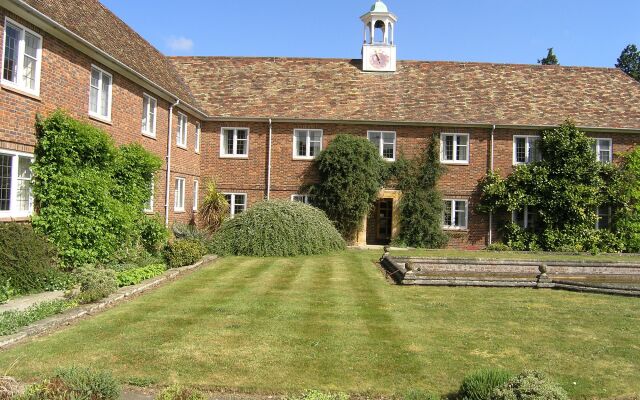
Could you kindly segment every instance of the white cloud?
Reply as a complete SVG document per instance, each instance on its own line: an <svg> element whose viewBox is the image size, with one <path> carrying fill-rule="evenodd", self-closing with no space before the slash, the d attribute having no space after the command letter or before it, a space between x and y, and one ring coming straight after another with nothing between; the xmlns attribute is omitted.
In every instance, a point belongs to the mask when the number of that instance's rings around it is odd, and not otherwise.
<svg viewBox="0 0 640 400"><path fill-rule="evenodd" d="M166 40L166 44L171 51L176 52L186 52L191 51L194 45L193 40L182 36L178 37L172 36Z"/></svg>

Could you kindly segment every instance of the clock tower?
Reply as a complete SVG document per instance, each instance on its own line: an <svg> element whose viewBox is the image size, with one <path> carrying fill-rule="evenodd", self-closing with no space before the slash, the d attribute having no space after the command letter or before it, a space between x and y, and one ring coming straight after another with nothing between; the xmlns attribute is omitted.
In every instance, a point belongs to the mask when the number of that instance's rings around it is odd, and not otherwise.
<svg viewBox="0 0 640 400"><path fill-rule="evenodd" d="M363 71L372 72L396 72L396 48L394 40L395 26L397 18L381 0L377 0L369 12L361 17L364 24L364 42L362 50L363 64Z"/></svg>

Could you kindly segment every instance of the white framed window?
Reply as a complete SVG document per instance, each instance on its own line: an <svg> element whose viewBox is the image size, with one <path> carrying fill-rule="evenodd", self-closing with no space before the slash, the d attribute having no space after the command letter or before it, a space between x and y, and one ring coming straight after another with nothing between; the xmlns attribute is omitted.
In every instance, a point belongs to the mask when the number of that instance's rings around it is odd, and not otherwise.
<svg viewBox="0 0 640 400"><path fill-rule="evenodd" d="M32 176L31 167L33 156L29 154L4 150L0 150L0 217L25 217L30 215L33 210L33 201L31 180Z"/></svg>
<svg viewBox="0 0 640 400"><path fill-rule="evenodd" d="M533 135L515 135L513 138L513 165L527 164L541 160L541 153L538 144L540 137Z"/></svg>
<svg viewBox="0 0 640 400"><path fill-rule="evenodd" d="M225 198L228 203L230 208L229 212L231 217L233 217L236 215L245 211L247 206L247 195L244 193L224 193Z"/></svg>
<svg viewBox="0 0 640 400"><path fill-rule="evenodd" d="M178 131L176 137L176 146L183 148L187 148L187 140L188 120L186 115L179 112L178 115Z"/></svg>
<svg viewBox="0 0 640 400"><path fill-rule="evenodd" d="M201 125L198 121L196 124L195 137L195 147L194 145L195 151L196 153L200 153L201 132Z"/></svg>
<svg viewBox="0 0 640 400"><path fill-rule="evenodd" d="M595 138L592 146L597 158L597 160L603 163L611 163L613 158L612 145L612 139L608 138Z"/></svg>
<svg viewBox="0 0 640 400"><path fill-rule="evenodd" d="M319 154L322 149L322 141L323 131L319 129L295 129L293 139L293 159L313 159Z"/></svg>
<svg viewBox="0 0 640 400"><path fill-rule="evenodd" d="M39 95L42 52L42 36L5 17L4 34L2 83L37 96Z"/></svg>
<svg viewBox="0 0 640 400"><path fill-rule="evenodd" d="M193 183L193 211L197 211L198 210L199 192L199 182L196 178Z"/></svg>
<svg viewBox="0 0 640 400"><path fill-rule="evenodd" d="M220 153L220 157L237 158L247 158L249 149L249 128L221 128Z"/></svg>
<svg viewBox="0 0 640 400"><path fill-rule="evenodd" d="M384 160L391 161L395 161L396 145L396 132L390 131L368 131L367 134L369 140L378 150L380 155Z"/></svg>
<svg viewBox="0 0 640 400"><path fill-rule="evenodd" d="M185 211L185 179L178 176L175 180L174 206L174 211L182 212Z"/></svg>
<svg viewBox="0 0 640 400"><path fill-rule="evenodd" d="M295 194L291 196L291 201L304 203L305 204L310 204L310 196L308 195L299 194Z"/></svg>
<svg viewBox="0 0 640 400"><path fill-rule="evenodd" d="M155 187L155 183L153 179L152 179L150 183L150 196L147 202L145 203L143 211L147 213L152 213L154 209L154 203Z"/></svg>
<svg viewBox="0 0 640 400"><path fill-rule="evenodd" d="M91 67L90 90L89 114L100 119L107 120L111 120L112 94L112 75L94 65Z"/></svg>
<svg viewBox="0 0 640 400"><path fill-rule="evenodd" d="M142 133L147 136L154 137L156 136L156 124L157 104L157 100L153 97L143 93L143 106L142 129Z"/></svg>
<svg viewBox="0 0 640 400"><path fill-rule="evenodd" d="M609 206L600 206L597 210L597 215L598 217L596 223L596 229L608 229L611 227L612 215L612 208Z"/></svg>
<svg viewBox="0 0 640 400"><path fill-rule="evenodd" d="M469 134L465 133L441 133L440 140L440 151L441 155L440 159L442 163L459 164L469 164Z"/></svg>
<svg viewBox="0 0 640 400"><path fill-rule="evenodd" d="M468 224L468 203L466 200L448 199L444 199L443 220L443 229L466 229Z"/></svg>
<svg viewBox="0 0 640 400"><path fill-rule="evenodd" d="M531 228L531 229L535 228L538 213L535 207L525 206L522 210L512 211L512 221L522 228L525 229Z"/></svg>

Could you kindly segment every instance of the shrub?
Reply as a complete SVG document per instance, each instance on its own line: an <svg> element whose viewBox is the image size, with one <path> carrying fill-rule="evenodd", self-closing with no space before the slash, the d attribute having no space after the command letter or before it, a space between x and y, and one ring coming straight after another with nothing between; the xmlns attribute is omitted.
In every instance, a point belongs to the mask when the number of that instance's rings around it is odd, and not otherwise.
<svg viewBox="0 0 640 400"><path fill-rule="evenodd" d="M458 397L463 400L490 400L495 389L505 384L510 379L512 375L506 371L493 369L486 369L474 372L466 376L463 380L459 390Z"/></svg>
<svg viewBox="0 0 640 400"><path fill-rule="evenodd" d="M153 264L145 267L135 268L116 272L116 278L118 282L118 286L122 287L126 286L135 285L145 280L161 275L166 270L166 266L163 264Z"/></svg>
<svg viewBox="0 0 640 400"><path fill-rule="evenodd" d="M0 304L4 304L5 303L12 297L16 294L16 292L13 288L11 284L11 278L8 278L4 283L0 282Z"/></svg>
<svg viewBox="0 0 640 400"><path fill-rule="evenodd" d="M336 229L320 209L298 202L276 200L258 203L248 210L225 222L213 238L212 249L218 255L240 255L264 257L271 256L289 256L322 254L346 248L345 243Z"/></svg>
<svg viewBox="0 0 640 400"><path fill-rule="evenodd" d="M59 314L76 305L75 301L65 300L54 300L35 304L25 310L19 310L6 311L0 314L0 336L14 333L20 328L54 315Z"/></svg>
<svg viewBox="0 0 640 400"><path fill-rule="evenodd" d="M199 260L207 252L204 246L199 240L193 240L181 239L167 245L164 252L165 259L169 268L175 268L193 264Z"/></svg>
<svg viewBox="0 0 640 400"><path fill-rule="evenodd" d="M487 251L502 252L506 251L510 251L513 249L507 245L503 243L499 242L494 242L486 247L485 250Z"/></svg>
<svg viewBox="0 0 640 400"><path fill-rule="evenodd" d="M557 384L546 377L543 373L535 371L526 371L509 380L504 384L495 390L491 400L568 400L568 396L565 390Z"/></svg>
<svg viewBox="0 0 640 400"><path fill-rule="evenodd" d="M349 400L349 396L344 393L331 393L323 392L315 390L309 390L305 392L300 396L294 397L287 400Z"/></svg>
<svg viewBox="0 0 640 400"><path fill-rule="evenodd" d="M54 246L41 234L34 231L30 224L8 223L1 223L0 228L0 282L10 282L11 287L15 294L25 294L31 292L55 289L61 289L60 284L64 282L66 274L58 268L57 259L57 252Z"/></svg>
<svg viewBox="0 0 640 400"><path fill-rule="evenodd" d="M207 397L201 392L195 389L189 388L184 387L179 385L174 385L165 389L156 396L156 400L205 400Z"/></svg>
<svg viewBox="0 0 640 400"><path fill-rule="evenodd" d="M177 222L173 224L172 229L174 235L176 239L180 239L198 241L204 244L210 240L210 235L206 232L202 230L198 229L198 227L193 224L186 224Z"/></svg>
<svg viewBox="0 0 640 400"><path fill-rule="evenodd" d="M80 292L75 299L80 303L83 304L94 302L102 299L108 296L117 290L118 286L118 283L115 272L111 270L102 268L97 268L90 266L85 266L77 270L77 279L80 286Z"/></svg>
<svg viewBox="0 0 640 400"><path fill-rule="evenodd" d="M147 252L153 255L159 254L166 244L169 235L163 221L157 216L152 217L144 216L141 231L141 241L142 245Z"/></svg>
<svg viewBox="0 0 640 400"><path fill-rule="evenodd" d="M440 400L441 398L440 396L430 392L427 392L421 389L410 389L402 395L403 400Z"/></svg>
<svg viewBox="0 0 640 400"><path fill-rule="evenodd" d="M120 388L116 380L108 372L76 367L73 367L65 369L61 369L56 372L53 377L38 384L28 387L21 399L25 400L117 400L120 396Z"/></svg>
<svg viewBox="0 0 640 400"><path fill-rule="evenodd" d="M443 232L442 225L443 199L437 188L437 183L444 170L439 160L439 141L436 137L432 137L427 150L419 159L408 163L404 171L398 177L398 186L402 193L399 206L400 210L400 234L398 240L408 246L427 248L441 248L448 242L448 236Z"/></svg>
<svg viewBox="0 0 640 400"><path fill-rule="evenodd" d="M47 119L38 119L36 126L37 143L35 150L35 161L32 166L33 174L33 193L39 213L33 217L34 228L43 233L58 247L64 264L74 267L106 259L119 249L136 245L140 242L144 215L142 210L151 193L149 183L162 164L161 160L147 151L139 144L127 145L117 148L108 134L88 123L77 121L60 111L56 111Z"/></svg>
<svg viewBox="0 0 640 400"><path fill-rule="evenodd" d="M209 181L207 184L207 193L202 202L198 211L199 220L204 229L210 233L213 233L217 231L228 216L229 212L229 205L223 193L219 192L214 181Z"/></svg>
<svg viewBox="0 0 640 400"><path fill-rule="evenodd" d="M365 138L340 133L317 158L317 164L319 172L319 183L311 188L312 201L314 205L325 211L326 215L335 225L338 230L347 241L353 241L365 217L371 208L383 184L386 167L376 148Z"/></svg>

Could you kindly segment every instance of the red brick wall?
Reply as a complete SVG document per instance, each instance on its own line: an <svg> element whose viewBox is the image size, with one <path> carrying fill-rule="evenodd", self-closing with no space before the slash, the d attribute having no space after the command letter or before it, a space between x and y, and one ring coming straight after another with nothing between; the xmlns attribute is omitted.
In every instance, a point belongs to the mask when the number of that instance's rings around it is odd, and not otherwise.
<svg viewBox="0 0 640 400"><path fill-rule="evenodd" d="M39 97L24 95L5 87L0 88L0 148L32 152L35 144L35 122L36 114L47 115L58 108L62 108L76 118L85 120L103 129L113 137L118 145L129 143L139 143L163 160L163 170L158 173L155 188L154 211L164 216L166 160L168 117L169 103L150 93L158 100L156 131L156 139L143 136L141 132L142 106L144 89L130 80L97 63L87 56L3 9L0 9L0 28L3 33L6 16L43 36L42 62ZM196 118L184 111L188 116L188 149L184 150L175 146L175 134L177 127L177 110L174 109L172 151L172 176L178 175L186 178L186 213L173 214L173 177L171 181L170 210L171 220L188 221L192 216L192 187L194 177L199 176L200 164L200 156L194 152L194 138ZM92 63L113 75L112 98L112 115L111 124L89 118L89 83Z"/></svg>

